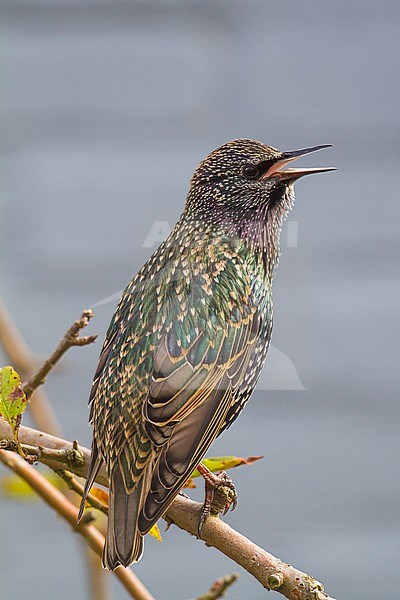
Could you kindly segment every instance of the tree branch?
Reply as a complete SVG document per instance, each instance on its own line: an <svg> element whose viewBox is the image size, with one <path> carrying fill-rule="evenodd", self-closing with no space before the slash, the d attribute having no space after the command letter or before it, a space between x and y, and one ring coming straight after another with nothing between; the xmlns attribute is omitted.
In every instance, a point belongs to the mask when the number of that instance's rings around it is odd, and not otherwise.
<svg viewBox="0 0 400 600"><path fill-rule="evenodd" d="M65 481L69 488L77 494L82 497L84 492L84 486L73 476L71 472L63 469L55 470L55 472L59 477ZM86 501L91 507L96 509L102 512L106 515L108 515L108 506L104 504L93 495L90 492L87 496Z"/></svg>
<svg viewBox="0 0 400 600"><path fill-rule="evenodd" d="M237 563L251 574L267 589L272 589L280 593L290 600L333 600L324 590L323 585L310 576L283 562L249 540L217 517L210 517L205 522L202 531L202 540L208 545L214 547ZM64 458L66 450L71 450L72 443L26 427L21 427L19 435L21 444L27 443L31 446L43 446L47 449L37 459L53 468L65 468ZM192 535L196 535L201 504L195 502L182 496L177 496L165 515L166 519ZM89 465L90 451L82 446L76 446L82 457L82 466L74 467L68 466L69 470L80 476L85 476ZM13 436L11 430L5 421L0 419L0 439L10 440ZM101 468L96 479L98 483L107 486L108 480L105 469ZM51 449L65 451L57 455L57 460L45 458L44 453Z"/></svg>
<svg viewBox="0 0 400 600"><path fill-rule="evenodd" d="M83 337L79 337L80 330L86 327L94 314L91 308L83 311L81 317L75 321L65 334L50 357L46 360L36 373L23 385L23 389L28 400L35 390L45 382L47 376L51 370L67 350L73 346L81 346L91 344L97 339L97 335Z"/></svg>
<svg viewBox="0 0 400 600"><path fill-rule="evenodd" d="M238 574L234 574L230 575L226 575L222 577L215 581L207 593L198 597L196 600L217 600L223 597L226 591L238 578Z"/></svg>
<svg viewBox="0 0 400 600"><path fill-rule="evenodd" d="M98 555L102 554L104 543L104 536L93 526L84 522L77 524L78 510L65 496L50 483L35 469L28 464L18 455L4 450L0 450L0 461L20 476L33 488L36 493L71 525L72 529L82 535L90 546ZM154 600L154 598L132 571L123 567L119 567L115 572L116 577L119 579L132 598L136 600Z"/></svg>

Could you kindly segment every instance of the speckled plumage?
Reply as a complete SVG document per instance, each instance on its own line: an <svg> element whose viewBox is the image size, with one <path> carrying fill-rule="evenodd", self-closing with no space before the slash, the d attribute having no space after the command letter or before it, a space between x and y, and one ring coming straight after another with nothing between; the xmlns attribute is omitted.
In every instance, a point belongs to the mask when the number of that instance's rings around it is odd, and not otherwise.
<svg viewBox="0 0 400 600"><path fill-rule="evenodd" d="M90 489L101 462L105 462L110 481L110 515L103 564L110 569L139 559L142 552L143 537L165 511L217 436L235 420L254 389L264 363L272 331L272 281L279 254L279 236L283 220L293 203L293 180L273 173L268 177L269 170L286 156L280 151L253 140L235 140L214 151L200 163L193 176L183 214L167 240L160 246L126 288L109 327L95 376L90 399L90 419L93 426L92 462L85 491ZM246 166L257 166L260 176L256 178L245 176Z"/></svg>

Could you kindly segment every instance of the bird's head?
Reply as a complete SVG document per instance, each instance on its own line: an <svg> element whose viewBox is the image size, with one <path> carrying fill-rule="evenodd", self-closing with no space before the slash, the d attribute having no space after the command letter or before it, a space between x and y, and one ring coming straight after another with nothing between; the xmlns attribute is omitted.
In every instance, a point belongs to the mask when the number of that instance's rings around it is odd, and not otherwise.
<svg viewBox="0 0 400 600"><path fill-rule="evenodd" d="M198 207L203 213L204 209L211 211L215 208L223 211L232 207L242 213L248 209L254 209L258 207L271 208L289 209L293 198L293 185L295 181L304 175L334 170L332 167L295 169L286 167L292 162L302 156L331 146L323 145L292 151L281 151L260 142L248 139L237 139L223 145L209 154L198 166L192 178L188 201L192 209Z"/></svg>

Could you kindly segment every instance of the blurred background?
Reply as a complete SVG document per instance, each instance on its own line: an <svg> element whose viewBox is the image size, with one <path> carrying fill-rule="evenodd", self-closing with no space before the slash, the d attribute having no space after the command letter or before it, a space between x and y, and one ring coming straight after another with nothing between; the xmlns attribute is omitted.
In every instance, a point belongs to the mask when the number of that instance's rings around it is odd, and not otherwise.
<svg viewBox="0 0 400 600"><path fill-rule="evenodd" d="M398 385L397 283L394 277L398 259L398 37L399 4L388 0L244 1L148 0L144 1L2 0L2 182L0 245L1 294L30 347L45 356L82 309L95 306L96 314L88 330L103 337L121 290L163 239L180 214L194 167L210 150L235 137L251 137L285 150L326 143L334 143L336 148L302 159L302 166L337 165L338 172L306 178L296 184L297 202L282 236L282 259L275 281L275 322L272 353L259 387L237 424L215 442L211 454L266 455L261 462L232 472L239 494L239 508L225 517L230 524L279 557L323 581L328 592L339 600L396 600L399 587L398 562L398 414L395 390ZM21 504L0 499L0 597L6 599L88 599L80 546L65 524L43 503ZM134 569L158 599L183 600L203 594L217 577L240 569L220 554L172 526L161 544L149 538L144 559ZM67 437L89 445L87 398L102 341L93 346L69 351L60 371L50 376L46 388ZM243 571L228 596L233 600L260 600L266 592ZM127 594L113 580L113 598L122 600ZM201 499L202 489L192 495Z"/></svg>

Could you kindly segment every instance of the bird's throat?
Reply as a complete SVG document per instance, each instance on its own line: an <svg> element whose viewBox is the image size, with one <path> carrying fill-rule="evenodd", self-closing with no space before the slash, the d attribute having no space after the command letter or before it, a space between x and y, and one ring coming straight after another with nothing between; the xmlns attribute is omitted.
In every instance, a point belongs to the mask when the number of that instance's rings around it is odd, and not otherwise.
<svg viewBox="0 0 400 600"><path fill-rule="evenodd" d="M246 253L267 279L271 281L279 261L280 251L280 236L284 221L294 202L294 195L292 186L285 186L284 192L269 198L270 202L265 202L262 198L237 196L235 200L228 203L216 201L212 203L208 202L206 206L202 206L201 201L197 201L196 209L189 203L189 209L182 214L183 221L190 221L190 232L201 231L205 237L201 238L211 244L216 240L225 240L238 251Z"/></svg>

